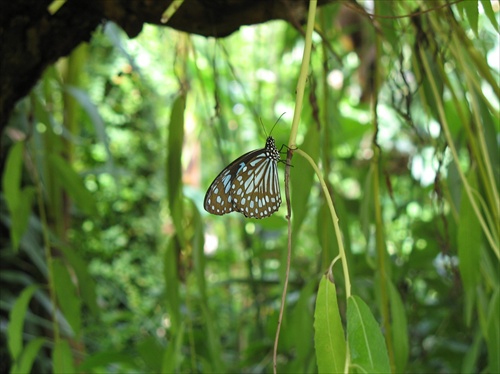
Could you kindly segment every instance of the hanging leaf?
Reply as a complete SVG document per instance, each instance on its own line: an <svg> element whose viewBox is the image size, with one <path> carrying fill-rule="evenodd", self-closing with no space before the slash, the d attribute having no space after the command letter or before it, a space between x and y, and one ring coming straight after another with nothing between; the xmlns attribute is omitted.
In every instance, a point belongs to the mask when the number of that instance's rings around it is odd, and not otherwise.
<svg viewBox="0 0 500 374"><path fill-rule="evenodd" d="M3 191L7 205L11 213L14 213L19 204L21 192L21 175L23 160L24 144L23 142L19 142L13 145L9 151L6 162L2 180Z"/></svg>
<svg viewBox="0 0 500 374"><path fill-rule="evenodd" d="M319 373L339 373L344 371L346 356L346 346L345 335L338 306L335 284L328 280L326 276L323 276L320 282L316 303L314 318L314 338L317 364Z"/></svg>
<svg viewBox="0 0 500 374"><path fill-rule="evenodd" d="M474 212L472 205L464 188L462 188L459 221L457 236L459 267L462 281L465 293L465 302L464 306L465 310L464 316L466 324L470 327L475 302L476 288L480 279L481 272L480 268L481 246L477 244L481 243L482 234L482 230L476 214ZM475 171L471 170L467 179L470 186L473 190L477 191L477 179L475 175Z"/></svg>
<svg viewBox="0 0 500 374"><path fill-rule="evenodd" d="M500 373L500 321L498 317L500 316L500 292L497 287L490 302L487 319L487 333L486 340L488 351L488 371L491 373Z"/></svg>
<svg viewBox="0 0 500 374"><path fill-rule="evenodd" d="M28 342L28 343L22 352L18 360L14 364L11 368L11 373L30 373L35 359L37 356L40 349L47 340L43 338L36 338Z"/></svg>
<svg viewBox="0 0 500 374"><path fill-rule="evenodd" d="M74 369L73 359L70 347L68 341L64 340L58 340L55 344L52 357L53 363L53 373L63 373L68 374L75 373L75 367Z"/></svg>
<svg viewBox="0 0 500 374"><path fill-rule="evenodd" d="M36 285L31 285L23 290L11 309L9 316L9 323L7 329L8 343L9 352L14 362L18 359L21 352L23 343L23 329L24 321L29 303L30 300L34 293L39 287Z"/></svg>
<svg viewBox="0 0 500 374"><path fill-rule="evenodd" d="M386 345L378 323L376 321L367 305L358 296L353 296L348 299L347 310L347 338L349 346L349 351L351 359L351 365L357 366L362 372L371 373L390 373L391 371Z"/></svg>
<svg viewBox="0 0 500 374"><path fill-rule="evenodd" d="M72 328L76 336L79 335L81 327L81 300L77 294L75 285L72 281L68 270L61 259L54 259L52 267L53 271L52 277L53 275L55 289L59 305L66 319Z"/></svg>

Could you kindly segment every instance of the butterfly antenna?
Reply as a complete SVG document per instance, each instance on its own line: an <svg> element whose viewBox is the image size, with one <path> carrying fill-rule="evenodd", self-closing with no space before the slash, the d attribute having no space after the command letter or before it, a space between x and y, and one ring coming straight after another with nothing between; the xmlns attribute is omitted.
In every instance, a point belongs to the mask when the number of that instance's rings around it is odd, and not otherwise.
<svg viewBox="0 0 500 374"><path fill-rule="evenodd" d="M263 118L259 117L260 122L264 132L266 136L267 139L268 135L264 125L262 121L262 119Z"/></svg>
<svg viewBox="0 0 500 374"><path fill-rule="evenodd" d="M274 128L282 117L283 117L286 112L283 112L277 120L273 126L270 132L270 134L271 134Z"/></svg>

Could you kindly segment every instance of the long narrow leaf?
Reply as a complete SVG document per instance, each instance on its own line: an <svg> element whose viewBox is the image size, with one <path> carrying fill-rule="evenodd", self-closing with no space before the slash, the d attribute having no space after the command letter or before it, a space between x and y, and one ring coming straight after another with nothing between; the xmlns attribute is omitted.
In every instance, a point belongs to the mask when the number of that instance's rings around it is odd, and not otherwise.
<svg viewBox="0 0 500 374"><path fill-rule="evenodd" d="M35 359L40 349L46 341L44 338L36 338L30 341L26 346L22 352L17 362L15 362L10 371L12 374L17 373L30 373Z"/></svg>
<svg viewBox="0 0 500 374"><path fill-rule="evenodd" d="M24 150L24 142L19 142L12 146L7 157L5 168L2 179L2 183L3 191L7 205L11 213L14 213L19 203L21 191L21 184L22 158Z"/></svg>
<svg viewBox="0 0 500 374"><path fill-rule="evenodd" d="M376 321L367 305L358 296L353 296L348 299L347 312L347 333L351 363L355 367L366 373L390 373L391 371L386 345L378 323Z"/></svg>
<svg viewBox="0 0 500 374"><path fill-rule="evenodd" d="M169 134L167 148L168 153L167 158L167 168L166 172L168 189L168 201L174 224L182 240L181 212L180 208L181 198L182 176L182 168L181 161L184 138L184 115L186 96L180 95L175 101L173 105L172 110L169 127Z"/></svg>
<svg viewBox="0 0 500 374"><path fill-rule="evenodd" d="M72 354L68 341L64 340L56 341L53 352L52 361L53 359L53 373L61 373L70 374L75 372Z"/></svg>
<svg viewBox="0 0 500 374"><path fill-rule="evenodd" d="M185 324L183 321L179 327L175 339L169 341L167 347L164 352L162 367L162 373L171 373L178 372L179 365L182 362L183 356L181 352L184 336Z"/></svg>
<svg viewBox="0 0 500 374"><path fill-rule="evenodd" d="M344 371L346 356L346 346L345 335L340 316L337 299L335 283L330 282L325 275L321 280L318 291L314 316L314 327L315 331L314 336L315 347L317 364L319 373L338 373Z"/></svg>
<svg viewBox="0 0 500 374"><path fill-rule="evenodd" d="M76 288L72 281L67 269L60 259L55 259L53 262L53 276L56 294L57 296L58 302L66 319L71 326L75 335L79 335L81 326L81 301L76 292Z"/></svg>
<svg viewBox="0 0 500 374"><path fill-rule="evenodd" d="M95 315L97 315L99 311L97 306L96 285L94 280L90 274L88 269L88 265L78 252L74 248L70 248L60 244L59 249L63 252L65 257L75 271L78 281L78 286L82 301L88 306L90 311Z"/></svg>
<svg viewBox="0 0 500 374"><path fill-rule="evenodd" d="M14 362L17 360L22 350L22 336L24 321L29 302L34 293L38 289L38 285L31 285L23 290L11 309L9 317L9 323L7 328L8 344L9 352Z"/></svg>
<svg viewBox="0 0 500 374"><path fill-rule="evenodd" d="M2 180L3 191L7 206L9 210L11 219L11 224L10 229L12 245L16 252L19 246L20 241L23 234L26 229L31 208L31 204L34 194L34 189L30 187L22 189L21 184L21 177L23 162L24 142L19 142L12 146L7 157L5 169Z"/></svg>
<svg viewBox="0 0 500 374"><path fill-rule="evenodd" d="M488 352L489 373L500 373L500 318L499 320L500 312L500 292L497 287L491 299L488 312L488 318L487 322L488 334L486 338L487 342Z"/></svg>
<svg viewBox="0 0 500 374"><path fill-rule="evenodd" d="M465 294L465 311L464 316L466 324L470 325L474 306L474 302L476 295L476 287L479 281L480 271L480 261L481 251L478 245L481 241L482 235L481 227L476 215L465 191L462 188L462 194L460 207L460 211L457 242L458 246L459 266L461 276ZM477 179L473 170L469 175L467 179L472 189L477 190Z"/></svg>

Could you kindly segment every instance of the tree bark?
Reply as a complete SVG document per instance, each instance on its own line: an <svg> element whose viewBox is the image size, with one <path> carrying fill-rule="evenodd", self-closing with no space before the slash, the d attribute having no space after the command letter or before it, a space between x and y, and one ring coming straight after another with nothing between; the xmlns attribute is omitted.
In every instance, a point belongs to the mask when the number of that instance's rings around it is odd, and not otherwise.
<svg viewBox="0 0 500 374"><path fill-rule="evenodd" d="M36 83L47 66L55 62L59 58L67 55L82 42L90 40L92 33L99 24L108 20L115 22L132 38L138 35L142 29L144 23L151 23L205 36L224 37L239 29L240 26L260 23L275 19L282 19L297 25L303 22L308 6L308 0L185 0L170 20L165 24L161 23L162 14L173 0L67 0L56 12L48 12L53 0L17 0L2 3L0 13L0 133L2 133L11 112L17 101L25 96ZM321 5L335 0L318 0Z"/></svg>

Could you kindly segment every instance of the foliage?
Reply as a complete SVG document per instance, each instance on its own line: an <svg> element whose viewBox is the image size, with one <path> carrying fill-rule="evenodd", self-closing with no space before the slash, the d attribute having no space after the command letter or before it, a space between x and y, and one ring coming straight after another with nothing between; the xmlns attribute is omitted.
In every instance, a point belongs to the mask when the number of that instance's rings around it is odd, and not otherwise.
<svg viewBox="0 0 500 374"><path fill-rule="evenodd" d="M242 215L210 216L202 209L205 190L218 171L243 152L261 147L279 114L286 113L272 131L279 144L287 144L287 126L292 122L303 47L309 40L285 22L248 27L223 40L206 39L148 26L132 41L112 24L106 24L84 45L49 69L28 97L19 103L2 140L3 172L1 202L2 269L2 370L16 372L52 372L270 372L286 265L287 239L286 206L265 220L245 219ZM498 162L499 104L498 65L498 17L489 1L469 1L450 6L440 2L376 2L370 19L362 8L331 5L318 10L311 59L296 142L298 147L291 166L292 251L290 280L279 342L278 372L386 372L499 372L499 319ZM326 190L339 219L339 228L333 229L331 207ZM320 167L319 179L303 154Z"/></svg>

